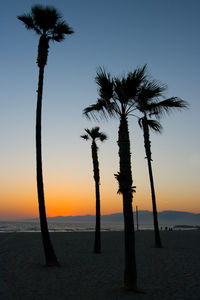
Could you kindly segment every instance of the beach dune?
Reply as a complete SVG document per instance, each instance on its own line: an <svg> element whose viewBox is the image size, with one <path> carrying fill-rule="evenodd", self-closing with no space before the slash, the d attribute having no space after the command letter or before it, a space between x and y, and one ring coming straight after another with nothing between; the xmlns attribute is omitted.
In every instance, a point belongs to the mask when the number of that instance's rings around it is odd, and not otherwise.
<svg viewBox="0 0 200 300"><path fill-rule="evenodd" d="M176 231L161 231L161 237L165 248L161 249L154 248L154 232L150 231L136 231L136 252L138 276L138 287L144 290L144 294L134 294L123 290L124 251L123 232L102 232L102 254L93 254L94 232L51 233L51 238L61 265L61 267L45 267L40 233L0 233L0 300L38 300L95 299L145 299L152 300L200 299L200 230Z"/></svg>

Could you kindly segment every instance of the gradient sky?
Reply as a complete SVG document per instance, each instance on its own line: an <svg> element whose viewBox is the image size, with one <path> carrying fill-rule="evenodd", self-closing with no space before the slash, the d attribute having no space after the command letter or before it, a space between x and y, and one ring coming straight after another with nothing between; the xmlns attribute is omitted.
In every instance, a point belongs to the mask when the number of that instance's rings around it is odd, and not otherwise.
<svg viewBox="0 0 200 300"><path fill-rule="evenodd" d="M24 26L15 16L30 12L31 6L35 4L52 5L59 9L67 23L74 29L75 33L61 43L51 43L49 51L48 64L45 70L42 129L43 151L43 166L47 216L95 214L95 204L90 143L79 138L84 132L84 128L99 126L110 138L99 146L99 156L101 176L101 204L102 214L122 212L122 198L117 193L118 186L114 176L118 169L118 151L117 142L118 120L103 121L99 124L85 119L82 115L82 110L87 106L97 101L97 87L94 81L97 67L102 65L114 76L119 76L147 63L149 74L169 86L165 97L178 96L190 103L190 109L180 112L175 112L161 120L164 130L162 135L151 134L153 165L158 210L179 210L200 213L200 141L199 137L200 121L200 95L199 91L200 77L200 42L199 35L200 21L199 16L200 0L100 0L52 0L46 1L8 0L1 3L1 63L0 78L1 84L0 135L1 144L0 203L0 220L33 217L38 216L38 209L35 174L35 116L38 69L36 64L38 37L34 32L26 30ZM129 122L131 145L133 179L138 191L134 196L133 206L143 210L152 210L147 165L144 152L142 131L138 127L136 119L130 118Z"/></svg>

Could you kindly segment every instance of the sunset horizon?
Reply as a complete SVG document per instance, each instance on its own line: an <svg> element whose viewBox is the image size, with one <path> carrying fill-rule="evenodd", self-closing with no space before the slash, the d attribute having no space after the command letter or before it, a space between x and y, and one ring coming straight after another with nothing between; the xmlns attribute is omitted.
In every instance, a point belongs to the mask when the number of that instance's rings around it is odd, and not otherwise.
<svg viewBox="0 0 200 300"><path fill-rule="evenodd" d="M39 221L39 214L37 210L36 209L35 213L29 213L22 215L16 215L16 213L13 215L8 215L4 214L0 216L0 221L21 221L30 219L38 219ZM66 217L70 217L89 216L95 216L95 210L91 210L93 211L88 211L80 213L73 212L68 214L62 213L64 214L55 214L47 213L47 218ZM167 212L174 212L189 213L197 215L200 214L200 211L191 210L175 209L167 209L167 208L162 210L158 210L158 213ZM104 211L102 210L101 216L107 216L117 214L123 214L123 210L109 211ZM153 213L152 209L140 209L138 206L138 212L148 212ZM136 213L136 207L133 206L133 212Z"/></svg>

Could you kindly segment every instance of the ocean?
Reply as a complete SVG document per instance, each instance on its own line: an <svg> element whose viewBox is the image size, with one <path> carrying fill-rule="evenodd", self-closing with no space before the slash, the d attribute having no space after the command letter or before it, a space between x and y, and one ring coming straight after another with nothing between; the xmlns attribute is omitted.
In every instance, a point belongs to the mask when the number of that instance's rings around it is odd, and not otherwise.
<svg viewBox="0 0 200 300"><path fill-rule="evenodd" d="M88 223L82 222L84 223L69 222L71 223L65 222L48 222L49 233L50 232L83 232L94 231L95 229L95 224L91 223L92 222ZM1 221L0 224L0 233L24 232L40 232L40 226L39 222L19 221ZM103 223L102 221L101 226L101 231L123 231L124 227L122 223L118 223L114 222L110 223ZM140 225L139 229L142 230L153 230L153 226L152 224L146 225Z"/></svg>
<svg viewBox="0 0 200 300"><path fill-rule="evenodd" d="M40 226L39 221L8 221L0 221L0 233L26 232L40 232ZM91 222L85 223L87 222L78 223L80 222L52 222L52 221L48 223L49 232L84 232L95 231L95 224ZM101 231L124 231L124 224L115 222L106 223L102 222L101 225ZM169 226L169 224L163 224L159 226L161 230L169 229L178 230L187 230L200 229L195 226L177 226L177 227L173 225ZM139 230L154 230L153 224L139 224ZM137 230L136 225L134 230Z"/></svg>

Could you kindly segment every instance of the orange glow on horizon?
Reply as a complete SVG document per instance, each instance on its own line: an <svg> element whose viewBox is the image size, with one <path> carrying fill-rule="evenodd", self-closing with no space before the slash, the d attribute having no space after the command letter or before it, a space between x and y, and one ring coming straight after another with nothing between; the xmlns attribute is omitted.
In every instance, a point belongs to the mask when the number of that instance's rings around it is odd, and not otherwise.
<svg viewBox="0 0 200 300"><path fill-rule="evenodd" d="M95 215L95 194L93 181L87 188L83 187L85 183L77 187L75 182L69 187L60 182L56 186L56 182L50 183L49 182L45 189L45 200L46 212L48 217L63 216L69 216L84 215L88 214ZM36 185L27 183L24 187L22 182L22 186L18 185L13 189L6 188L2 191L2 195L0 216L0 220L13 219L36 218L39 216L37 195ZM167 192L167 193L160 189L157 189L157 208L158 212L165 210L169 210L186 211L194 213L199 213L198 207L198 192L193 191L188 195L179 193L172 190ZM117 186L111 184L106 186L102 184L101 189L101 215L118 213L123 211L122 196L117 194ZM148 188L143 187L143 192L141 192L141 187L137 193L133 195L133 210L135 211L137 205L139 210L147 210L152 211L151 193ZM190 201L191 198L194 201Z"/></svg>
<svg viewBox="0 0 200 300"><path fill-rule="evenodd" d="M85 215L89 214L91 215L95 215L95 200L92 198L82 197L72 198L64 197L62 198L46 197L46 209L47 217L64 216L68 216ZM9 202L1 208L0 219L3 220L10 219L10 220L30 218L38 218L39 214L37 197L28 202L26 201L21 201L15 202L15 206L10 207ZM114 201L107 202L102 199L101 204L101 214L104 215L110 214L119 213L123 211L122 204L122 200L120 196L116 196ZM180 203L174 202L172 201L170 206L168 202L162 201L158 201L157 204L158 212L166 210L170 210L185 211L195 213L199 213L196 207L192 207L188 201L184 207L184 209L181 208ZM151 198L149 201L145 201L142 199L138 199L133 201L133 211L135 211L137 205L139 210L147 210L152 211ZM113 203L117 203L117 205L112 205Z"/></svg>

